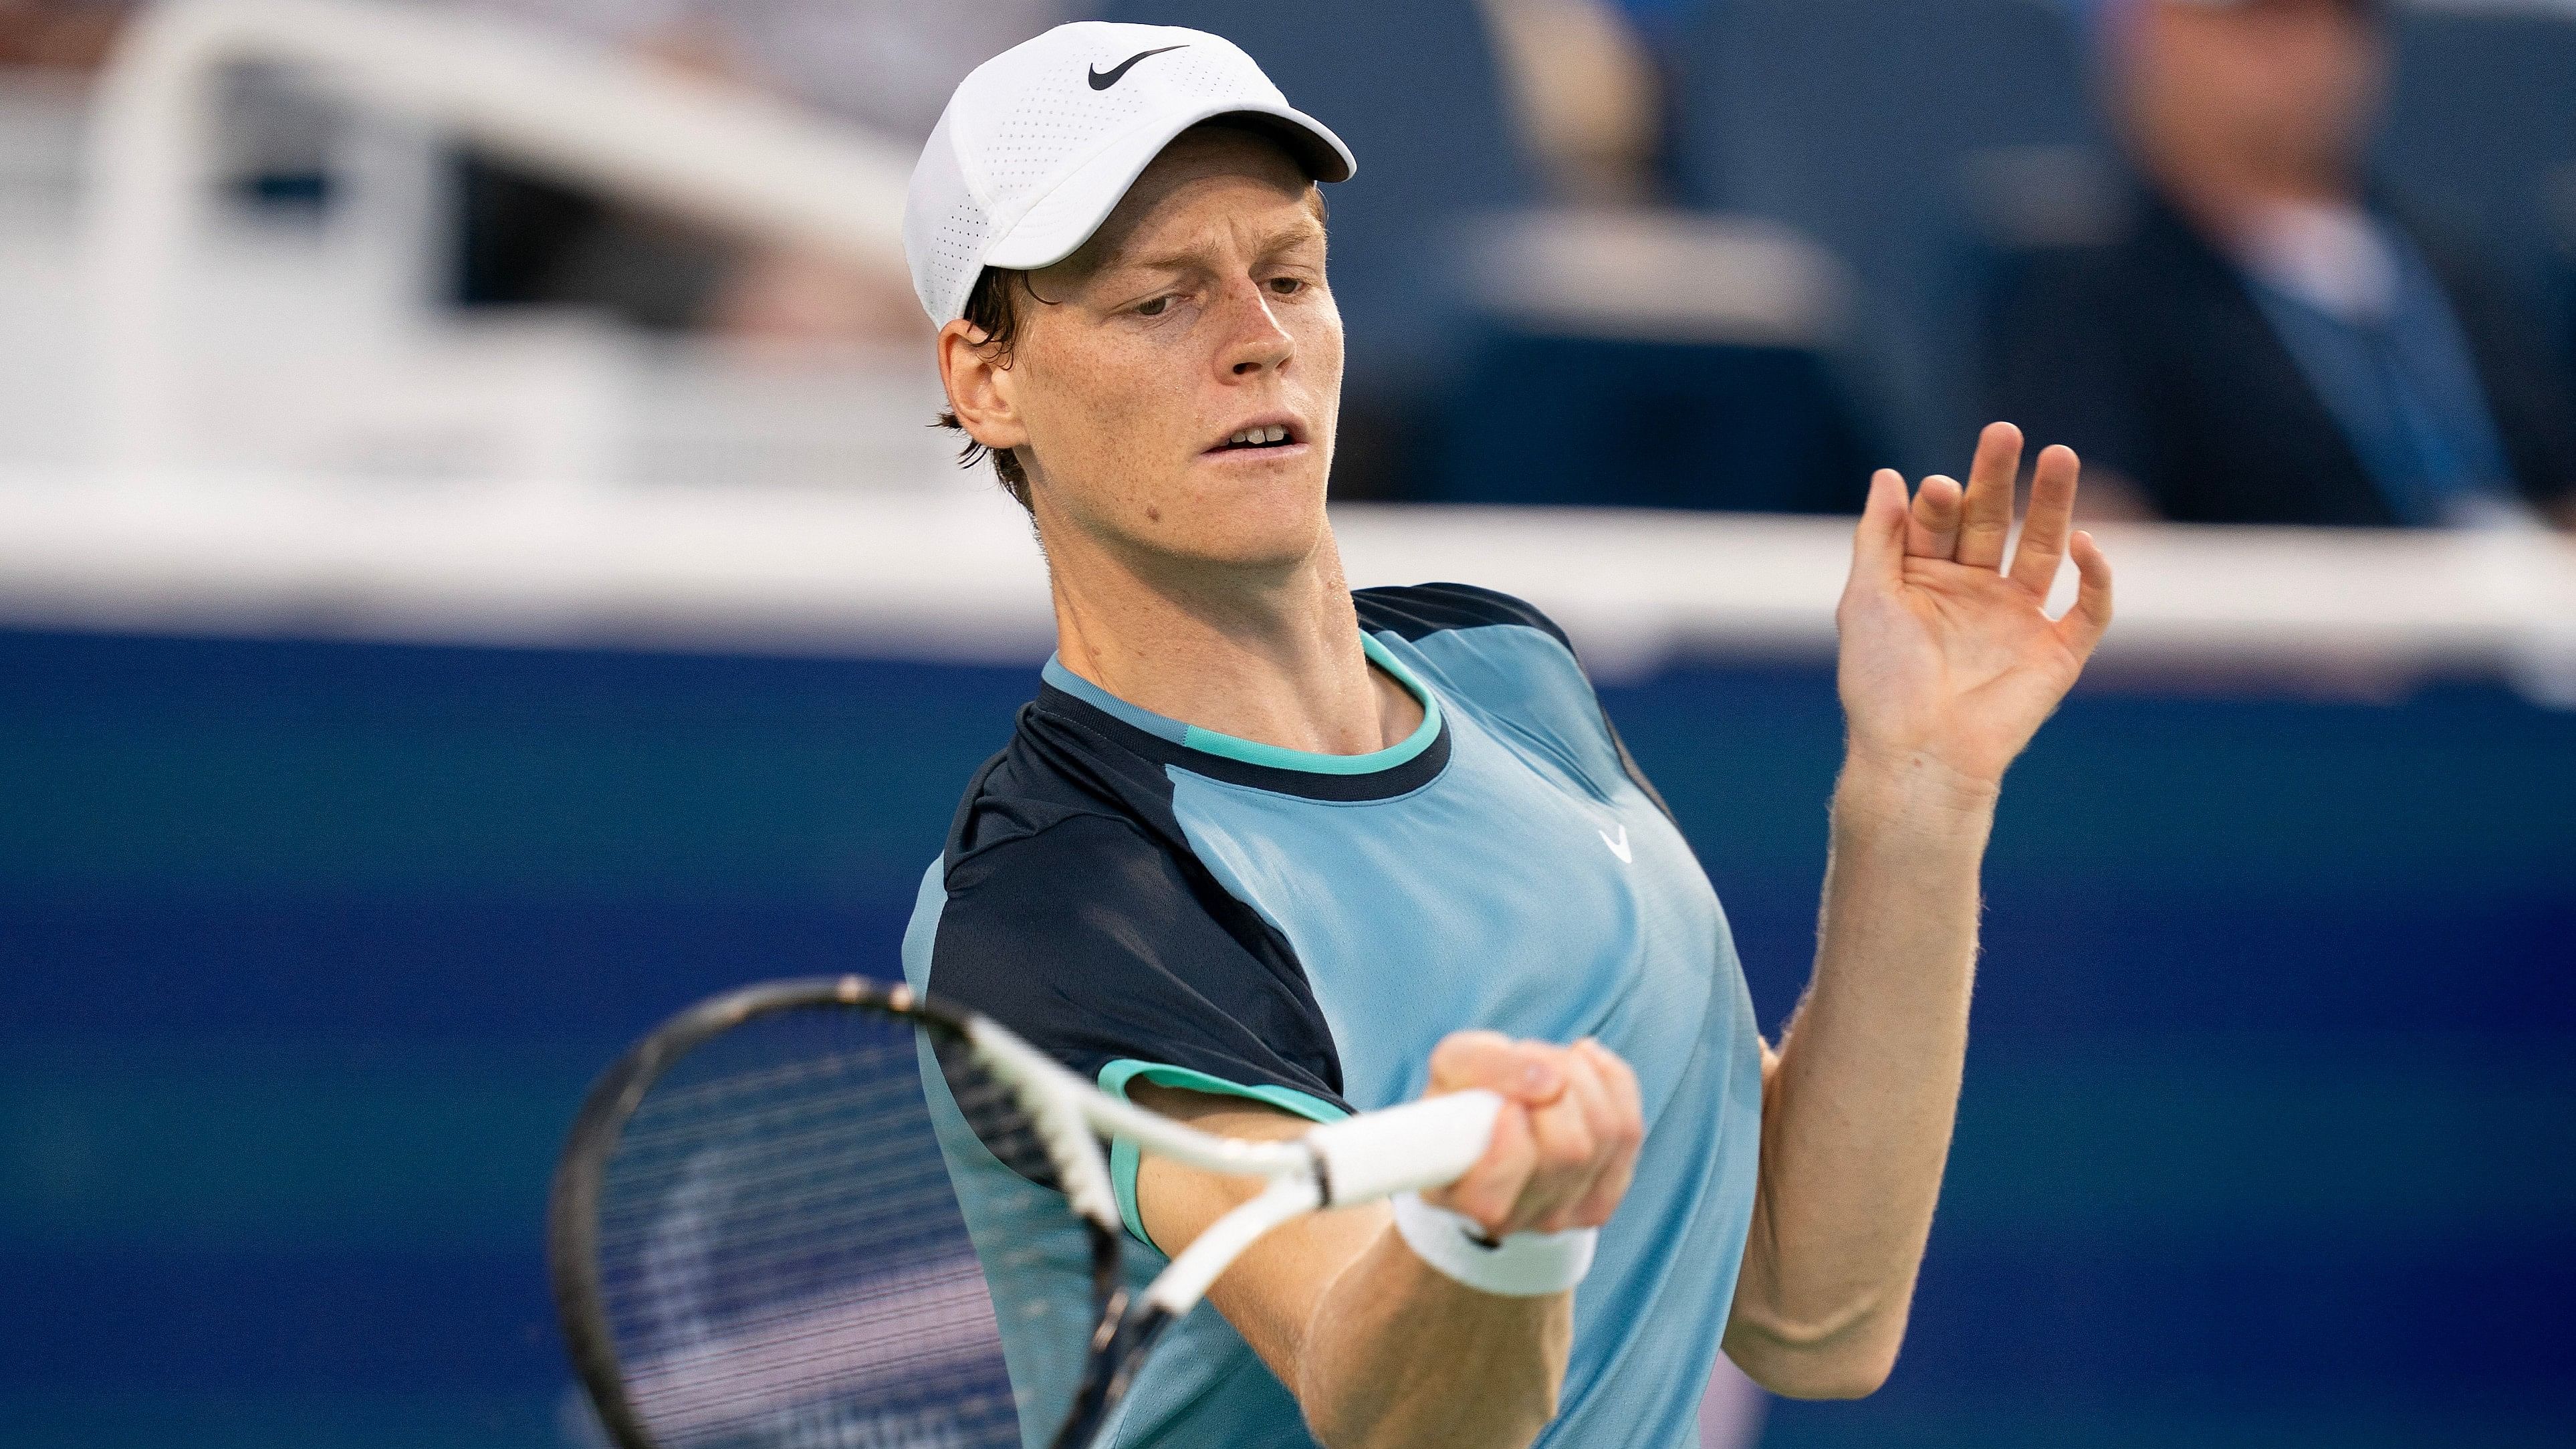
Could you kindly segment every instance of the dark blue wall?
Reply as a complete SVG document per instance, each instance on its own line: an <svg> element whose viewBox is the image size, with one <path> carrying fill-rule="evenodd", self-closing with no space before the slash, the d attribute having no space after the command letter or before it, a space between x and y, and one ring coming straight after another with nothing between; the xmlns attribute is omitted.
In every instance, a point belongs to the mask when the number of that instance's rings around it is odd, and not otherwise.
<svg viewBox="0 0 2576 1449"><path fill-rule="evenodd" d="M758 975L892 969L903 913L968 771L1002 739L1031 669L0 633L0 1445L520 1448L553 1443L563 1376L542 1291L537 1225L552 1147L587 1076L630 1035L702 992ZM2576 1430L2576 719L2465 685L2386 706L2081 694L2012 778L1989 871L1990 912L1961 1134L1904 1361L1887 1391L1862 1405L1781 1407L1766 1442L1778 1446L2545 1445ZM1690 667L1605 692L1616 719L1685 822L1728 904L1767 1024L1785 1016L1804 973L1839 725L1826 675Z"/></svg>

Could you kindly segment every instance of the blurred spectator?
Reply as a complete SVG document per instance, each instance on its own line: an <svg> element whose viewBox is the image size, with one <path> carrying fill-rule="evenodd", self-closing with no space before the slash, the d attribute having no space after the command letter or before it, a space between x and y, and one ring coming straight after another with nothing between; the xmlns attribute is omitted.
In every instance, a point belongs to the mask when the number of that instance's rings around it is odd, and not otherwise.
<svg viewBox="0 0 2576 1449"><path fill-rule="evenodd" d="M0 66L25 66L83 70L94 69L102 59L127 8L123 0L0 0Z"/></svg>
<svg viewBox="0 0 2576 1449"><path fill-rule="evenodd" d="M745 339L830 343L927 335L917 304L901 279L866 276L828 257L745 240L636 208L470 153L462 159L459 295L467 303L548 303L596 308L655 330L705 329ZM973 65L1064 18L1065 0L976 0L972 3L922 4L909 0L446 0L454 6L531 23L795 100L884 135L907 153L925 139L954 85ZM0 0L0 65L92 70L105 59L131 0Z"/></svg>
<svg viewBox="0 0 2576 1449"><path fill-rule="evenodd" d="M2103 0L2095 18L2103 88L2143 193L2113 240L2028 258L1995 313L1994 411L2087 456L2087 492L2117 480L2145 510L2182 521L2341 525L2423 525L2527 520L2536 513L2576 527L2576 388L2481 262L2429 235L2365 175L2363 158L2385 86L2386 50L2381 0Z"/></svg>
<svg viewBox="0 0 2576 1449"><path fill-rule="evenodd" d="M1520 128L1558 202L1587 205L1628 205L1647 200L1658 187L1655 171L1661 147L1662 87L1646 44L1627 13L1604 0L1481 0Z"/></svg>
<svg viewBox="0 0 2576 1449"><path fill-rule="evenodd" d="M1467 244L1441 263L1460 274L1463 306L1440 323L1453 349L1436 405L1407 423L1416 446L1396 497L1477 504L1839 511L1854 507L1870 462L1881 455L1826 355L1846 315L1842 268L1800 236L1753 220L1672 211L1668 119L1677 72L1660 69L1684 7L1673 2L1642 9L1626 0L1479 0L1514 134L1540 183L1519 204L1463 211L1448 228ZM1345 396L1374 391L1360 379Z"/></svg>
<svg viewBox="0 0 2576 1449"><path fill-rule="evenodd" d="M1069 16L1064 0L954 0L930 5L917 0L455 0L464 6L569 30L617 48L655 52L756 83L833 115L916 145L927 137L958 81L975 65Z"/></svg>
<svg viewBox="0 0 2576 1449"><path fill-rule="evenodd" d="M801 343L879 340L927 335L917 304L899 278L873 279L824 256L737 240L626 207L524 172L473 157L465 164L462 296L469 303L558 303L602 308L636 325L657 329L706 329L739 339ZM1062 0L1001 0L932 4L908 0L457 0L471 8L550 26L691 70L776 93L879 133L909 152L925 139L954 86L974 65L1066 17Z"/></svg>

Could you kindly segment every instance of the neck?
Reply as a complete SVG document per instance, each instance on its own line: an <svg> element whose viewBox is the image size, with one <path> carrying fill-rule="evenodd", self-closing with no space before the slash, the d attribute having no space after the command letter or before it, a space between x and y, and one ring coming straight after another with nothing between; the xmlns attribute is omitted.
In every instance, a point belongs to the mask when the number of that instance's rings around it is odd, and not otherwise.
<svg viewBox="0 0 2576 1449"><path fill-rule="evenodd" d="M2239 241L2261 224L2269 212L2284 205L2345 206L2357 203L2360 190L2350 175L2324 167L2298 168L2247 164L2186 166L2149 164L2165 194L2208 235Z"/></svg>
<svg viewBox="0 0 2576 1449"><path fill-rule="evenodd" d="M1407 738L1424 718L1419 701L1368 663L1335 541L1326 526L1309 556L1287 565L1248 567L1217 565L1118 548L1073 527L1045 531L1062 665L1119 698L1157 714L1238 738L1317 754L1363 754L1386 748Z"/></svg>

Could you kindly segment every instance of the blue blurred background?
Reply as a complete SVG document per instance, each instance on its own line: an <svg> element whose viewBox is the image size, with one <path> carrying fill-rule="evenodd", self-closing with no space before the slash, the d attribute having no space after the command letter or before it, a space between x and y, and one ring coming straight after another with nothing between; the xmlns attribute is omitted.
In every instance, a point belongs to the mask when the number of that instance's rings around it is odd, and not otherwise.
<svg viewBox="0 0 2576 1449"><path fill-rule="evenodd" d="M1002 738L1033 677L1026 668L19 633L0 637L0 954L11 963L0 1071L0 1338L13 1444L526 1446L550 1442L563 1378L542 1285L539 1223L549 1158L587 1076L628 1038L695 995L758 975L892 969L909 899L966 775ZM1966 1102L1905 1358L1871 1401L1775 1409L1765 1445L2543 1445L2569 1442L2576 1259L2576 717L2468 683L2368 705L2084 692L2051 725L2011 780L1987 878L1991 901ZM1806 972L1838 715L1822 671L1687 664L1605 691L1610 708L1720 885L1766 1026L1781 1022Z"/></svg>
<svg viewBox="0 0 2576 1449"><path fill-rule="evenodd" d="M1961 0L1124 0L1083 10L1222 29L1354 144L1363 174L1332 197L1335 286L1353 333L1338 490L1361 582L1460 570L1557 610L1600 669L1607 706L1719 885L1767 1030L1783 1022L1806 975L1839 727L1828 661L1839 521L1876 464L1955 469L1985 415L2085 444L2126 611L2102 662L2012 775L1996 835L1965 1103L1903 1362L1867 1402L1751 1406L1763 1446L2319 1446L2576 1445L2576 553L2568 545L2576 215L2576 13L2563 4ZM0 5L0 1435L8 1449L529 1449L580 1442L543 1284L540 1227L550 1157L588 1078L634 1035L700 994L759 976L892 969L901 925L963 785L1034 689L1047 621L1026 528L925 424L939 397L881 215L957 75L1072 10L1041 0L962 5L211 0L175 7L21 0ZM2367 96L2318 80L2314 185L2284 211L2151 103L2238 44L2352 49ZM802 179L749 152L641 159L439 59L457 33L547 60L567 96L728 131L707 96L769 107L833 146ZM2401 358L2385 398L2335 390L2312 312ZM2371 420L2429 398L2450 408L2401 445ZM2262 462L2233 493L2202 463L2243 443ZM814 223L793 197L831 184L857 219Z"/></svg>

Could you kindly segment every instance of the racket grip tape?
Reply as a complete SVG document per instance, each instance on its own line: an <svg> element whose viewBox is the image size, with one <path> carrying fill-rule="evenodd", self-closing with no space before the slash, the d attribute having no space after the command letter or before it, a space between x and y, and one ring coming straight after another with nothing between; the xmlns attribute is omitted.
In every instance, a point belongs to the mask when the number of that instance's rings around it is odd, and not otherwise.
<svg viewBox="0 0 2576 1449"><path fill-rule="evenodd" d="M1466 1173L1483 1156L1503 1100L1489 1091L1473 1090L1438 1095L1314 1128L1304 1138L1315 1154L1326 1178L1327 1206L1372 1202L1402 1192L1445 1186Z"/></svg>

